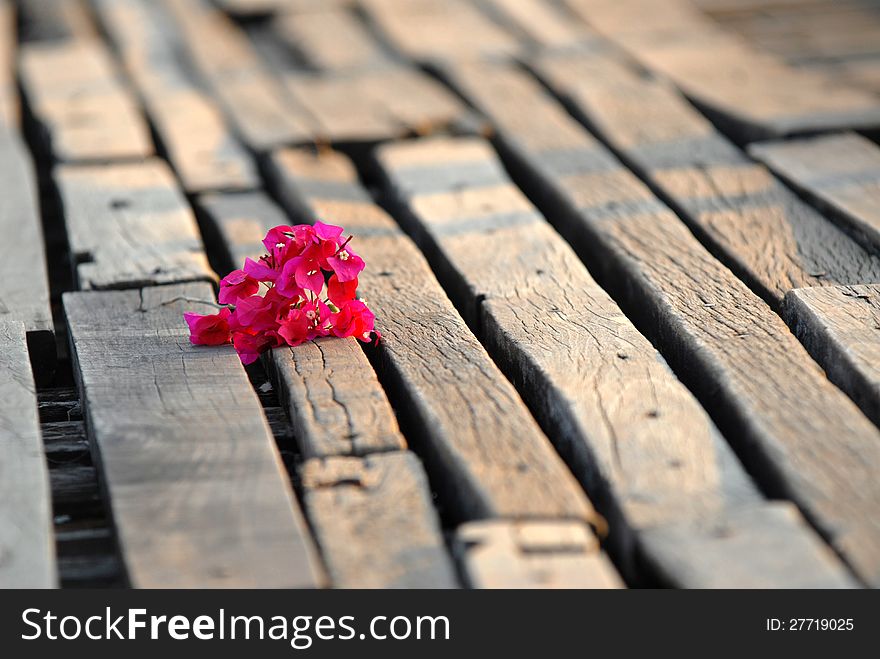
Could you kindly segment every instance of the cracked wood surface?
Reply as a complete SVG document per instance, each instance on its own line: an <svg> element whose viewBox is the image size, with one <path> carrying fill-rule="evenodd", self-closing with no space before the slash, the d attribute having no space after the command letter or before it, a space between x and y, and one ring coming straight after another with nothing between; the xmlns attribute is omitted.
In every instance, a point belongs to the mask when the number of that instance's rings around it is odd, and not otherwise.
<svg viewBox="0 0 880 659"><path fill-rule="evenodd" d="M56 42L38 42L24 44L21 49L20 70L24 91L32 112L39 123L46 150L57 160L64 162L100 162L145 158L154 152L149 130L140 113L135 97L122 83L115 63L106 47L96 40L71 40Z"/></svg>
<svg viewBox="0 0 880 659"><path fill-rule="evenodd" d="M626 318L614 301L597 285L573 251L508 178L493 150L481 139L440 139L380 147L377 158L409 229L456 302L480 333L493 355L517 385L591 494L608 507L601 510L609 520L611 542L618 546L620 560L635 564L635 554L651 550L640 541L646 531L659 527L690 525L694 538L706 529L706 520L723 521L744 508L753 508L759 516L765 503L704 410L668 368L660 355ZM726 556L729 563L765 572L753 577L771 584L781 573L761 564L759 555L740 548ZM831 584L840 579L840 564L798 553L798 562ZM792 547L820 545L814 534L804 527L788 529ZM686 562L697 565L706 558L697 541L677 547ZM704 587L706 582L681 580L679 587ZM667 556L650 556L647 560L663 562ZM803 585L797 579L776 585ZM715 574L713 584L725 578ZM703 575L700 568L689 574Z"/></svg>
<svg viewBox="0 0 880 659"><path fill-rule="evenodd" d="M624 48L647 68L669 78L686 94L715 117L740 143L804 132L848 128L871 128L880 126L880 100L875 94L842 83L817 71L792 67L773 55L753 48L749 43L724 30L685 0L667 0L661 3L650 0L565 0L566 5L599 32Z"/></svg>
<svg viewBox="0 0 880 659"><path fill-rule="evenodd" d="M119 291L65 293L64 302L89 436L100 457L100 467L130 584L135 587L314 587L323 583L322 571L256 395L231 346L191 346L182 311L212 312L209 305L178 301L180 297L214 300L210 285L200 283Z"/></svg>
<svg viewBox="0 0 880 659"><path fill-rule="evenodd" d="M880 146L853 132L784 142L750 144L749 153L769 167L844 226L868 248L880 255Z"/></svg>
<svg viewBox="0 0 880 659"><path fill-rule="evenodd" d="M139 163L122 163L102 165L64 165L55 169L55 178L61 199L70 248L80 289L124 288L198 280L211 280L215 277L208 263L194 215L167 165L159 159L149 159Z"/></svg>
<svg viewBox="0 0 880 659"><path fill-rule="evenodd" d="M800 289L792 291L785 298L784 312L794 332L826 372L831 380L848 393L874 423L880 426L880 286L876 285Z"/></svg>
<svg viewBox="0 0 880 659"><path fill-rule="evenodd" d="M880 467L880 433L842 392L834 387L777 315L705 250L680 220L591 137L533 81L513 69L487 65L460 65L446 69L456 86L494 121L502 148L521 183L590 266L592 272L649 337L704 404L727 437L735 442L750 469L772 490L793 499L865 582L880 584L880 524L873 512L880 504L880 490L875 475ZM563 126L568 138L562 145L547 137L546 126ZM529 123L522 119L524 106L529 108Z"/></svg>
<svg viewBox="0 0 880 659"><path fill-rule="evenodd" d="M302 467L303 503L323 554L332 583L338 588L453 588L458 586L455 569L446 548L436 511L433 507L426 476L419 460L410 452L387 452L361 457L333 457L307 460Z"/></svg>
<svg viewBox="0 0 880 659"><path fill-rule="evenodd" d="M214 190L240 190L257 188L260 184L254 163L226 126L224 118L210 97L197 87L180 64L177 52L180 46L157 4L141 0L98 0L94 4L103 26L119 51L126 71L141 96L162 145L185 190L190 194Z"/></svg>
<svg viewBox="0 0 880 659"><path fill-rule="evenodd" d="M57 586L51 495L37 409L36 389L28 356L24 326L20 323L0 320L0 588L48 588Z"/></svg>
<svg viewBox="0 0 880 659"><path fill-rule="evenodd" d="M764 165L755 163L718 132L696 109L668 84L641 76L621 58L606 50L593 49L589 52L537 57L535 66L549 85L572 102L577 111L588 120L634 170L640 173L687 223L735 272L775 307L790 289L814 286L880 282L880 257L871 253L779 182Z"/></svg>
<svg viewBox="0 0 880 659"><path fill-rule="evenodd" d="M350 161L332 151L316 155L303 150L285 150L274 154L270 164L272 179L296 221L324 217L345 227L354 236L353 247L370 265L359 277L363 296L377 316L377 328L384 334L377 352L380 374L391 398L403 416L405 434L424 460L442 499L458 520L492 517L524 518L540 516L590 519L593 514L591 506L510 383L504 377L460 317L416 247L360 186Z"/></svg>

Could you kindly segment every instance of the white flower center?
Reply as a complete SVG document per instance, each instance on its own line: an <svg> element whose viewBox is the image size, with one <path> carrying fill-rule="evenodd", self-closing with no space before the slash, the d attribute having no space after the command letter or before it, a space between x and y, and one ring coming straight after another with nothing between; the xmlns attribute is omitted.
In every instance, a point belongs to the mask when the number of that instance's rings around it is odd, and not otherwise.
<svg viewBox="0 0 880 659"><path fill-rule="evenodd" d="M350 255L349 254L346 250L343 250L339 253L338 258L343 261L347 261L348 260Z"/></svg>

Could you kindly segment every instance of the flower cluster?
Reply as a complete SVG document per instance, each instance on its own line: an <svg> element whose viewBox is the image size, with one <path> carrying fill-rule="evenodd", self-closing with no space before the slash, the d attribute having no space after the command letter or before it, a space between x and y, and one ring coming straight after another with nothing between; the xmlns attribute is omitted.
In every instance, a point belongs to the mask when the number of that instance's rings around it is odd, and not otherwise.
<svg viewBox="0 0 880 659"><path fill-rule="evenodd" d="M192 343L198 345L221 345L231 341L243 364L253 363L265 350L284 345L295 346L321 336L354 337L365 342L380 336L374 328L374 314L356 296L358 276L366 264L349 246L352 237L342 241L343 228L317 222L313 225L279 226L270 229L263 242L268 252L257 261L247 258L242 269L232 272L220 281L219 302L224 305L216 315L184 314Z"/></svg>

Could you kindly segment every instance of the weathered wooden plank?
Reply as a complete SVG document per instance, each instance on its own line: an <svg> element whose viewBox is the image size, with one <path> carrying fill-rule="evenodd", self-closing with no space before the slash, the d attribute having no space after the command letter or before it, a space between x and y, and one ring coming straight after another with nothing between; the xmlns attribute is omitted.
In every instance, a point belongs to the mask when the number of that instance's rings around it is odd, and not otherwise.
<svg viewBox="0 0 880 659"><path fill-rule="evenodd" d="M50 490L48 476L40 433L35 386L28 357L24 325L3 320L0 324L0 588L49 588L57 585Z"/></svg>
<svg viewBox="0 0 880 659"><path fill-rule="evenodd" d="M391 452L362 457L333 457L306 461L301 469L304 505L326 562L332 583L340 588L452 588L458 586L455 571L445 545L436 512L433 508L424 472L417 458L409 452Z"/></svg>
<svg viewBox="0 0 880 659"><path fill-rule="evenodd" d="M286 80L289 91L315 119L315 135L321 142L366 142L403 137L412 133L425 134L466 126L469 114L464 105L440 84L418 70L404 67L395 67L372 71L353 72L332 76L314 76L296 75L288 76Z"/></svg>
<svg viewBox="0 0 880 659"><path fill-rule="evenodd" d="M10 127L17 126L20 120L20 112L16 79L16 55L17 47L16 14L14 6L10 0L0 0L0 125L5 125Z"/></svg>
<svg viewBox="0 0 880 659"><path fill-rule="evenodd" d="M506 380L454 308L421 253L359 185L352 164L334 152L318 155L303 150L283 150L272 155L270 173L291 214L300 221L318 218L340 224L355 236L353 246L369 265L359 278L360 289L377 317L377 326L384 335L377 352L383 382L402 417L406 436L423 459L444 502L456 519L551 517L590 518L593 513L589 502L525 407L512 385Z"/></svg>
<svg viewBox="0 0 880 659"><path fill-rule="evenodd" d="M659 3L648 0L566 0L566 4L600 32L621 45L648 68L672 79L689 97L715 115L739 141L751 141L801 132L848 128L880 127L880 100L875 95L828 78L816 71L794 68L770 54L753 49L748 43L722 29L684 0Z"/></svg>
<svg viewBox="0 0 880 659"><path fill-rule="evenodd" d="M285 93L278 82L265 70L244 33L219 12L211 9L201 0L165 0L164 5L175 19L182 35L181 41L199 75L209 87L231 121L240 138L254 151L263 152L279 145L304 143L312 140L312 119Z"/></svg>
<svg viewBox="0 0 880 659"><path fill-rule="evenodd" d="M251 19L264 17L286 9L291 0L213 0L224 11L234 17L240 19Z"/></svg>
<svg viewBox="0 0 880 659"><path fill-rule="evenodd" d="M841 570L839 560L827 546L813 540L798 510L788 502L774 502L755 510L741 510L724 519L705 520L705 528L695 535L691 525L675 525L649 530L644 537L648 560L658 557L661 562L652 564L662 581L669 583L700 583L705 588L791 588L794 583L799 588L839 589L857 586L850 575ZM705 560L693 562L680 552L681 543L693 543L703 554ZM726 556L749 555L748 561L730 562Z"/></svg>
<svg viewBox="0 0 880 659"><path fill-rule="evenodd" d="M470 587L483 589L500 588L564 588L601 589L622 588L623 584L606 557L600 550L595 536L585 525L575 522L545 521L511 522L494 520L467 523L458 528L456 535L456 546Z"/></svg>
<svg viewBox="0 0 880 659"><path fill-rule="evenodd" d="M661 196L716 253L773 306L778 306L789 289L801 287L876 282L880 280L880 257L873 255L779 182L766 167L751 160L723 136L668 84L643 77L614 54L594 49L590 52L536 57L536 68L552 88L571 101L574 107Z"/></svg>
<svg viewBox="0 0 880 659"><path fill-rule="evenodd" d="M354 13L343 8L329 8L314 11L282 13L275 17L273 24L275 32L289 48L300 55L309 65L319 71L336 72L375 68L390 65L393 60L363 22Z"/></svg>
<svg viewBox="0 0 880 659"><path fill-rule="evenodd" d="M829 378L848 394L876 424L880 426L880 286L876 285L816 288L793 290L786 296L783 309L784 315L795 333L813 356L825 370Z"/></svg>
<svg viewBox="0 0 880 659"><path fill-rule="evenodd" d="M95 38L98 34L89 14L89 10L86 0L28 0L19 4L23 23L22 41L51 41L74 40Z"/></svg>
<svg viewBox="0 0 880 659"><path fill-rule="evenodd" d="M807 196L831 217L837 220L868 248L880 254L880 147L866 138L850 133L784 142L752 144L748 152L762 162Z"/></svg>
<svg viewBox="0 0 880 659"><path fill-rule="evenodd" d="M22 323L29 334L33 360L41 366L50 366L55 357L55 350L49 288L40 214L38 206L38 189L33 164L24 144L14 130L0 125L0 232L3 238L0 242L0 322L18 321Z"/></svg>
<svg viewBox="0 0 880 659"><path fill-rule="evenodd" d="M411 59L422 62L474 59L511 56L521 48L514 38L465 0L363 0L361 4L370 17L397 51Z"/></svg>
<svg viewBox="0 0 880 659"><path fill-rule="evenodd" d="M865 582L880 583L880 524L873 512L880 503L880 488L873 475L880 466L880 433L839 389L833 386L783 322L773 311L705 250L684 224L652 195L650 191L580 127L535 81L509 67L461 64L448 72L460 90L492 118L502 147L519 182L591 267L591 273L611 293L706 407L728 439L736 442L742 457L770 492L793 498ZM559 127L566 139L560 142L546 127ZM524 108L528 108L528 122L523 119Z"/></svg>
<svg viewBox="0 0 880 659"><path fill-rule="evenodd" d="M209 312L209 305L174 300L182 297L210 300L213 296L210 285L200 283L118 291L67 293L64 298L80 388L86 408L88 432L100 455L100 466L129 580L134 587L315 587L323 581L320 568L255 392L231 347L192 347L182 315L184 309Z"/></svg>
<svg viewBox="0 0 880 659"><path fill-rule="evenodd" d="M68 41L27 44L21 48L20 67L24 89L32 112L41 126L48 151L58 160L65 162L100 161L144 158L154 153L148 128L139 112L135 99L122 84L109 52L98 41Z"/></svg>
<svg viewBox="0 0 880 659"><path fill-rule="evenodd" d="M103 165L63 165L56 169L55 177L62 204L71 252L74 258L79 287L83 289L118 288L198 280L213 280L215 276L209 266L194 216L166 164L158 159L149 159L139 163L122 163Z"/></svg>
<svg viewBox="0 0 880 659"><path fill-rule="evenodd" d="M705 519L720 521L745 507L754 509L758 525L765 503L700 405L667 368L661 356L625 317L615 302L597 285L572 250L509 179L486 141L475 139L436 139L384 146L377 157L409 228L458 306L471 314L471 321L497 361L516 384L586 488L600 500L610 528L609 541L633 578L645 530L671 525L691 525L694 538L706 528ZM693 564L707 559L702 543L682 541L677 550ZM740 549L725 558L732 564L761 568L760 558ZM793 546L803 544L803 529L791 529ZM682 581L676 585L700 588L704 583ZM813 569L827 574L829 564L817 563ZM773 581L773 574L753 577ZM488 244L493 257L486 258Z"/></svg>
<svg viewBox="0 0 880 659"><path fill-rule="evenodd" d="M120 53L127 72L144 102L160 141L185 190L191 194L214 190L239 190L259 187L259 179L254 164L226 127L222 116L211 99L190 81L174 54L179 45L169 33L166 21L155 5L139 0L101 0L94 4L104 26Z"/></svg>
<svg viewBox="0 0 880 659"><path fill-rule="evenodd" d="M535 47L550 49L561 49L575 47L588 42L595 38L592 32L567 16L556 6L543 0L479 0L480 6L505 26Z"/></svg>

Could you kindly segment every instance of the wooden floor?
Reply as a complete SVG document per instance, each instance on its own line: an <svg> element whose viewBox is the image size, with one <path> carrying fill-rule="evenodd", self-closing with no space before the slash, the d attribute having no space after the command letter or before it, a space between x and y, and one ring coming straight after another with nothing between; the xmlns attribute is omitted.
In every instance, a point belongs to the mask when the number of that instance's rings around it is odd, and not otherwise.
<svg viewBox="0 0 880 659"><path fill-rule="evenodd" d="M0 0L0 587L580 588L677 587L860 588L880 582L880 1L849 0ZM319 220L344 225L367 264L359 289L377 316L378 346L333 338L275 351L245 370L231 347L192 347L182 312L209 310L218 278L260 252L268 227Z"/></svg>

